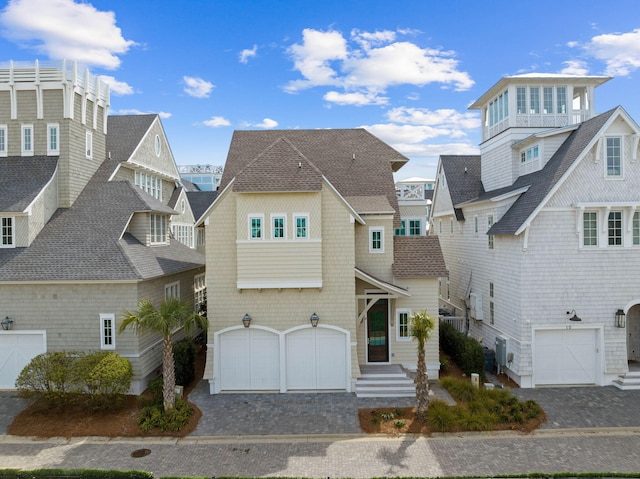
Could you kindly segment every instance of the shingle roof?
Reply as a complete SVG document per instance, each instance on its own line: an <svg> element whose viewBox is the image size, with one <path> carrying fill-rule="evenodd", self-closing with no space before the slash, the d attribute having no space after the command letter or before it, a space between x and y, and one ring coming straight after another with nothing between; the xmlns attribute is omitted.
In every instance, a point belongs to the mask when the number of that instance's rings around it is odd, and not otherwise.
<svg viewBox="0 0 640 479"><path fill-rule="evenodd" d="M187 197L193 213L197 221L217 197L218 193L217 191L187 191Z"/></svg>
<svg viewBox="0 0 640 479"><path fill-rule="evenodd" d="M257 131L235 131L232 140L220 186L221 191L251 162L279 139L287 139L295 149L324 175L343 197L352 196L368 196L379 194L385 195L395 212L396 221L399 225L398 206L392 173L409 160L406 157L363 129L328 129L326 130L279 130Z"/></svg>
<svg viewBox="0 0 640 479"><path fill-rule="evenodd" d="M451 199L454 206L476 198L483 194L484 190L481 179L481 160L479 155L445 155L440 157L441 164L444 171ZM454 209L457 220L464 220L464 216L461 208L456 207Z"/></svg>
<svg viewBox="0 0 640 479"><path fill-rule="evenodd" d="M507 189L502 189L498 192L489 192L478 199L482 200L522 188L528 186L528 190L520 195L511 207L493 227L489 230L487 234L500 235L514 235L547 196L550 192L598 133L607 121L618 109L614 108L580 124L569 136L541 170L518 178L514 184Z"/></svg>
<svg viewBox="0 0 640 479"><path fill-rule="evenodd" d="M393 275L397 278L425 278L446 277L448 275L438 236L394 236L394 252Z"/></svg>
<svg viewBox="0 0 640 479"><path fill-rule="evenodd" d="M106 143L107 156L118 161L127 161L130 157L158 115L156 114L146 114L142 115L113 115L108 117L107 123L108 133Z"/></svg>
<svg viewBox="0 0 640 479"><path fill-rule="evenodd" d="M393 214L395 209L390 205L386 196L379 195L377 196L349 196L345 198L346 200L358 214Z"/></svg>
<svg viewBox="0 0 640 479"><path fill-rule="evenodd" d="M10 157L0 158L0 212L22 212L30 205L46 184L52 179L58 163L58 157L36 156L32 157Z"/></svg>

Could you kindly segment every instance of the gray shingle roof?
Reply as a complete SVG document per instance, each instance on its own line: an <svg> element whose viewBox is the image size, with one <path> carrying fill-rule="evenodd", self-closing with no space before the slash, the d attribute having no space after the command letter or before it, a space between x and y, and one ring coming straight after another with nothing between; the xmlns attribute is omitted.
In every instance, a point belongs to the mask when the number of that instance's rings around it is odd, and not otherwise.
<svg viewBox="0 0 640 479"><path fill-rule="evenodd" d="M452 202L454 206L477 198L485 192L481 180L481 160L479 155L445 155L440 157L442 167L445 173L447 183ZM456 207L454 209L457 220L464 220L464 216L461 208Z"/></svg>
<svg viewBox="0 0 640 479"><path fill-rule="evenodd" d="M107 124L108 133L106 143L107 156L120 161L127 161L131 156L143 137L152 125L153 121L157 118L157 114L145 114L143 115L113 115L108 117Z"/></svg>
<svg viewBox="0 0 640 479"><path fill-rule="evenodd" d="M393 275L397 278L429 278L446 277L448 275L438 236L394 236L394 252Z"/></svg>
<svg viewBox="0 0 640 479"><path fill-rule="evenodd" d="M218 193L217 191L187 191L187 197L193 213L197 221L217 197Z"/></svg>
<svg viewBox="0 0 640 479"><path fill-rule="evenodd" d="M58 157L35 156L33 157L10 157L0 158L0 212L22 212L27 208L40 192L47 182L51 180L58 164Z"/></svg>

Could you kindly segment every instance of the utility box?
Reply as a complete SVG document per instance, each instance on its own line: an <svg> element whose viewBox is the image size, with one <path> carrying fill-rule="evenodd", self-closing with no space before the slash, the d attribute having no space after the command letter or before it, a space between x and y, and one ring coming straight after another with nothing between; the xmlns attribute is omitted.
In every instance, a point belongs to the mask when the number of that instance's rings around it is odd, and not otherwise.
<svg viewBox="0 0 640 479"><path fill-rule="evenodd" d="M496 363L500 366L506 366L507 362L507 338L503 336L497 336L495 342L495 350L496 358L495 356Z"/></svg>

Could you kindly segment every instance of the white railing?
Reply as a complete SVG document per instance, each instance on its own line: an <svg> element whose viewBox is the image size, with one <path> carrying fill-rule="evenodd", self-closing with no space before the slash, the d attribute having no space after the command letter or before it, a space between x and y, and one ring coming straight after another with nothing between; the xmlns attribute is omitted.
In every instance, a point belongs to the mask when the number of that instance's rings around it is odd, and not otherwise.
<svg viewBox="0 0 640 479"><path fill-rule="evenodd" d="M221 175L223 172L224 166L208 165L178 165L178 171L180 174L199 173L207 173Z"/></svg>
<svg viewBox="0 0 640 479"><path fill-rule="evenodd" d="M425 189L424 184L403 184L396 186L396 190L397 196L399 200L425 200Z"/></svg>

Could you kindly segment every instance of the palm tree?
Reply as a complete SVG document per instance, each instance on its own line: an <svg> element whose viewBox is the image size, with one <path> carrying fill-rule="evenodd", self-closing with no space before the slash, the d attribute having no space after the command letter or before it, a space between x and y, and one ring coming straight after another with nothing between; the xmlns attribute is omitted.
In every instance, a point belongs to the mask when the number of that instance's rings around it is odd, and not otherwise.
<svg viewBox="0 0 640 479"><path fill-rule="evenodd" d="M182 326L187 333L195 327L206 329L208 325L207 319L193 312L193 306L188 302L173 297L162 300L159 309L155 308L149 299L144 299L140 301L136 312L125 311L119 329L120 333L124 332L129 326L133 326L137 333L153 332L163 334L163 402L164 410L168 411L175 407L175 370L172 343L172 333Z"/></svg>
<svg viewBox="0 0 640 479"><path fill-rule="evenodd" d="M410 319L410 333L413 338L418 341L418 353L417 372L414 381L416 385L416 414L419 416L425 416L429 403L429 392L428 379L425 356L425 342L429 339L431 331L434 329L434 320L426 314L426 311L422 311L413 313Z"/></svg>

